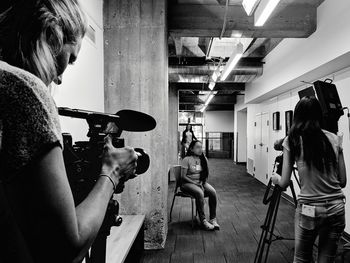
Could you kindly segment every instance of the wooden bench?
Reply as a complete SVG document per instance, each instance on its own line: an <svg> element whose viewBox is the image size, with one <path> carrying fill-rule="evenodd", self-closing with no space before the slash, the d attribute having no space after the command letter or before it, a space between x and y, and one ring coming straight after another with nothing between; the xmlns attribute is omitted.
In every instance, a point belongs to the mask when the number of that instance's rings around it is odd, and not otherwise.
<svg viewBox="0 0 350 263"><path fill-rule="evenodd" d="M106 258L106 263L126 263L130 262L134 263L140 261L144 248L144 223L145 215L121 215L123 221L121 225L117 227L112 227L111 232L107 239Z"/></svg>

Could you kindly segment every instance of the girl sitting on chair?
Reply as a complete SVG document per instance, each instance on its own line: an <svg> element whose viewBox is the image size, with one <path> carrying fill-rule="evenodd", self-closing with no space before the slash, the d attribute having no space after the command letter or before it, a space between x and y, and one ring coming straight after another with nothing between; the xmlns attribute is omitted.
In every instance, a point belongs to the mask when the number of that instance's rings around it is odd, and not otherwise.
<svg viewBox="0 0 350 263"><path fill-rule="evenodd" d="M219 230L220 228L217 222L216 218L216 214L217 198L215 189L207 182L208 177L209 173L208 168L208 163L207 159L204 155L202 149L202 143L197 140L193 140L190 144L185 158L182 160L181 179L182 183L181 188L182 191L191 195L195 198L196 202L196 209L197 209L202 227L206 230ZM210 220L208 221L205 216L204 210L205 196L209 197Z"/></svg>

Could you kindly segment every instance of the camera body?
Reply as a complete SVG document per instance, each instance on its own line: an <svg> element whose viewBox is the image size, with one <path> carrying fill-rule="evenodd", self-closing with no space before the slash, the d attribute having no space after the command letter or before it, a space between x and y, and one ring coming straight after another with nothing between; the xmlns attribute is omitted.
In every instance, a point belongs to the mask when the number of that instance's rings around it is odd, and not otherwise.
<svg viewBox="0 0 350 263"><path fill-rule="evenodd" d="M104 136L111 135L112 138L112 143L114 147L121 148L125 146L124 139L115 136L115 134L105 134L96 138L92 138L88 141L78 141L73 144L72 136L68 133L62 133L64 145L63 154L67 176L72 190L75 203L77 205L85 199L95 184L100 174L101 168L101 160L104 144ZM122 192L123 188L123 185L118 185L116 192Z"/></svg>
<svg viewBox="0 0 350 263"><path fill-rule="evenodd" d="M121 135L123 130L136 132L145 131L149 131L155 128L157 122L150 116L143 113L130 110L124 110L120 111L116 114L108 114L83 110L66 108L61 107L57 109L61 116L84 119L86 120L89 126L87 137L89 137L89 141L78 141L73 144L73 137L68 133L62 133L64 147L63 154L66 171L71 189L73 194L75 205L80 204L89 194L99 178L101 172L103 149L105 145L104 139L107 135L111 137L112 141L112 145L116 148L124 148L125 142ZM118 219L119 209L119 205L117 201L111 199L107 209L104 226L108 232L111 225L117 225L122 222ZM134 177L144 173L148 170L150 163L149 155L142 148L134 148L138 157L136 167L136 171ZM122 180L116 187L115 193L121 193L124 188L124 183Z"/></svg>

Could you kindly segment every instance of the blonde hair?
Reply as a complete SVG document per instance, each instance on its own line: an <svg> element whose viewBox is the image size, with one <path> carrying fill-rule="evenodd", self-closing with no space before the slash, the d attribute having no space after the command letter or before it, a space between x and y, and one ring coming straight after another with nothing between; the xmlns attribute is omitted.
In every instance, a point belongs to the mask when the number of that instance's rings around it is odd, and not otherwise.
<svg viewBox="0 0 350 263"><path fill-rule="evenodd" d="M86 18L77 0L22 0L17 2L4 12L0 14L0 40L1 58L10 64L26 70L32 73L41 79L46 84L50 83L57 75L56 57L61 51L65 43L73 43L80 37L84 37L86 30Z"/></svg>

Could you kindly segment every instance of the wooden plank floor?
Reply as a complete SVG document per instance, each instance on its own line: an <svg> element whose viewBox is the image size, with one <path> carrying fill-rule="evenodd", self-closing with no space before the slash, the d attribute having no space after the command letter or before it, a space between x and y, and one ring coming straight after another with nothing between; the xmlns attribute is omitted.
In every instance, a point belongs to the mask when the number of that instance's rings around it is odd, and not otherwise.
<svg viewBox="0 0 350 263"><path fill-rule="evenodd" d="M265 186L246 173L244 166L235 165L231 160L215 159L209 159L210 175L209 181L217 191L218 199L217 217L221 227L221 231L209 232L200 230L198 226L193 229L191 227L191 204L189 199L181 198L176 199L173 214L173 219L169 226L167 241L164 249L155 251L145 251L143 261L145 263L153 262L176 263L191 263L195 262L216 263L241 262L246 263L253 262L261 232L260 227L266 215L267 207L261 203L265 192ZM285 200L281 200L276 226L276 234L288 237L294 237L294 207ZM294 241L277 241L272 243L268 263L281 263L292 262ZM174 184L172 182L169 186L168 209L173 198ZM206 212L208 215L208 208L206 204Z"/></svg>

